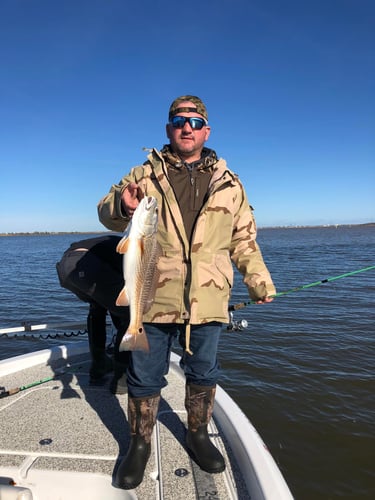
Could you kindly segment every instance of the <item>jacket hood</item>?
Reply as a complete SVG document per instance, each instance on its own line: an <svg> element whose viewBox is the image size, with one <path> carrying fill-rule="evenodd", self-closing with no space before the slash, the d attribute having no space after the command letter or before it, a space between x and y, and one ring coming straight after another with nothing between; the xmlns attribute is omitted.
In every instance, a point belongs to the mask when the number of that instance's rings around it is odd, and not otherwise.
<svg viewBox="0 0 375 500"><path fill-rule="evenodd" d="M168 165L176 168L180 168L184 166L190 169L208 169L218 162L218 158L215 151L211 149L207 148L203 148L202 153L200 159L191 163L185 162L181 160L177 154L172 151L170 145L164 145L160 152L163 158Z"/></svg>

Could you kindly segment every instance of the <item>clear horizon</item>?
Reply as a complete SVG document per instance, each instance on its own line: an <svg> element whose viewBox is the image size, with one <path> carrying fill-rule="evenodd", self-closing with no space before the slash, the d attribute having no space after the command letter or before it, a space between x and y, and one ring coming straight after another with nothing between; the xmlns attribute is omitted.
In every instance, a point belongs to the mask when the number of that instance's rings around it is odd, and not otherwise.
<svg viewBox="0 0 375 500"><path fill-rule="evenodd" d="M224 158L243 183L259 227L346 225L370 223L375 220L374 190L375 182L375 84L375 33L373 26L375 3L369 0L322 1L224 0L218 3L193 0L186 9L174 1L126 3L121 0L98 0L57 3L44 0L33 2L4 0L1 5L0 28L0 51L2 62L0 85L0 169L0 233L29 232L96 232L105 230L98 220L96 206L100 198L134 166L147 160L143 147L160 149L166 142L165 127L169 105L175 97L187 93L200 96L206 102L212 133L207 145Z"/></svg>

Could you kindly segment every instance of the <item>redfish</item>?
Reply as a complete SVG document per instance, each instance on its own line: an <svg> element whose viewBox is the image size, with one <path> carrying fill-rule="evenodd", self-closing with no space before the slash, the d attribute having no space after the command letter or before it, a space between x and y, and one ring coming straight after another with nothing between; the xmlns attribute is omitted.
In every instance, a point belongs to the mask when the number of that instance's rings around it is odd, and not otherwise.
<svg viewBox="0 0 375 500"><path fill-rule="evenodd" d="M149 351L149 344L143 324L143 315L151 307L155 290L157 278L156 264L160 253L160 247L157 241L158 211L156 198L147 195L140 202L136 209L123 237L118 244L116 249L118 253L124 254L123 263L123 271L125 284L116 301L116 306L130 306L130 321L129 326L123 337L119 346L119 351L134 350L140 350Z"/></svg>

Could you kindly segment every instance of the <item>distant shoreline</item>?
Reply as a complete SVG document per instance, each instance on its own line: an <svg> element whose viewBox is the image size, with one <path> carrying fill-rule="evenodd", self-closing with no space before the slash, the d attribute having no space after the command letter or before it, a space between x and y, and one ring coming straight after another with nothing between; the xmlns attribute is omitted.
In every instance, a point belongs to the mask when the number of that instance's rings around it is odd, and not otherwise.
<svg viewBox="0 0 375 500"><path fill-rule="evenodd" d="M0 237L19 236L42 236L49 235L53 236L58 235L90 235L113 234L120 234L109 231L91 231L87 232L81 231L36 231L32 232L22 232L0 233ZM258 230L288 229L298 229L331 228L366 227L375 227L375 222L369 222L371 223L347 224L338 224L304 225L294 225L272 226L268 226L258 227Z"/></svg>
<svg viewBox="0 0 375 500"><path fill-rule="evenodd" d="M0 237L15 236L46 236L51 235L49 236L62 235L91 235L112 234L120 234L109 231L91 231L87 232L83 231L55 231L57 232L50 231L35 231L33 232L24 232L4 233L0 233Z"/></svg>
<svg viewBox="0 0 375 500"><path fill-rule="evenodd" d="M340 228L363 227L375 227L375 222L368 222L370 223L336 224L328 224L306 225L294 225L272 226L262 226L258 227L258 230L277 229L310 229L323 228L321 229L330 228Z"/></svg>

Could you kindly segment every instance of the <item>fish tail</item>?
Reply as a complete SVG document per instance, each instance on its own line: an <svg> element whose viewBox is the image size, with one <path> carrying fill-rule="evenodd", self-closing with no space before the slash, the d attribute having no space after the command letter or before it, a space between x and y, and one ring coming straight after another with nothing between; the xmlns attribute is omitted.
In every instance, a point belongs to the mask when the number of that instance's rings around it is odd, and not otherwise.
<svg viewBox="0 0 375 500"><path fill-rule="evenodd" d="M144 330L143 324L137 333L135 341L135 350L142 350L146 352L149 352L149 344L145 329Z"/></svg>
<svg viewBox="0 0 375 500"><path fill-rule="evenodd" d="M121 341L119 347L119 352L126 351L141 350L149 353L149 345L146 333L142 324L139 328L128 328Z"/></svg>

